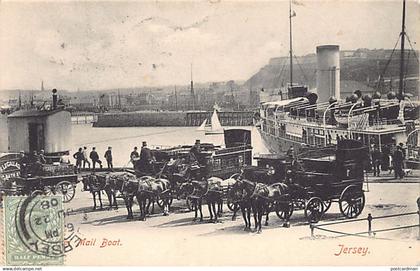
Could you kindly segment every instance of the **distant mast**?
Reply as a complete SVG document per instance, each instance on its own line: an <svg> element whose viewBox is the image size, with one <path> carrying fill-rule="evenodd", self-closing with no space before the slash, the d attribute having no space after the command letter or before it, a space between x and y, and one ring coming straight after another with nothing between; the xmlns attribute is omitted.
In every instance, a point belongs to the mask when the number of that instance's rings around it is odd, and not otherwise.
<svg viewBox="0 0 420 271"><path fill-rule="evenodd" d="M44 84L42 79L41 84L41 90L43 93L44 89Z"/></svg>
<svg viewBox="0 0 420 271"><path fill-rule="evenodd" d="M289 43L290 49L289 47L290 59L290 85L292 88L293 84L293 56L292 39L292 17L295 15L292 15L292 7L291 9L292 2L293 1L289 0Z"/></svg>
<svg viewBox="0 0 420 271"><path fill-rule="evenodd" d="M191 83L190 87L191 95L192 105L192 109L195 110L195 97L193 83L193 78L192 63L191 64L191 69L190 67L191 71L190 69L191 75L191 80L190 84Z"/></svg>
<svg viewBox="0 0 420 271"><path fill-rule="evenodd" d="M402 26L401 35L400 33L401 38L401 42L400 61L400 67L399 86L399 92L398 97L399 101L403 100L404 77L404 57L405 57L404 53L405 47L404 49L405 43L405 6L406 2L407 1L403 0Z"/></svg>

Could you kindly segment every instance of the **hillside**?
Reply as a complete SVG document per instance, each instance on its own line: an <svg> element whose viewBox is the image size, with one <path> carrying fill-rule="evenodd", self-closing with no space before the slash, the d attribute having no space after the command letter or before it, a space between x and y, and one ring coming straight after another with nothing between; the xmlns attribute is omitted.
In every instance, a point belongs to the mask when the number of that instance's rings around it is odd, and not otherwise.
<svg viewBox="0 0 420 271"><path fill-rule="evenodd" d="M398 88L399 68L399 51L395 51L391 59L392 50L377 50L360 49L353 51L340 51L341 79L341 89L342 93L350 93L357 89L367 92L371 92L375 90L378 84L379 75L382 74L384 81L379 89L382 92L387 92L392 88L395 92ZM245 88L260 89L262 88L270 90L277 89L287 86L289 82L289 61L287 57L279 57L270 59L269 63L263 67L255 74L245 82ZM299 83L307 85L311 89L316 87L316 54L311 54L295 58L294 61L293 71L294 83ZM419 68L418 61L414 55L414 51L406 51L406 78L411 77L417 77L417 80L411 80L405 84L409 92L417 94Z"/></svg>

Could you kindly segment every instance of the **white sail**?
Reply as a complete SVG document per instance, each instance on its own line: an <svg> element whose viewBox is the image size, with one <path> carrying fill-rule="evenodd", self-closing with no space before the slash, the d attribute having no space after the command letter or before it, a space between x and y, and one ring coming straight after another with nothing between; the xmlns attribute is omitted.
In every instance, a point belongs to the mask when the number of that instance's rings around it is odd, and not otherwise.
<svg viewBox="0 0 420 271"><path fill-rule="evenodd" d="M219 134L224 132L221 124L218 117L217 112L215 109L211 118L211 127L207 132L206 130L206 134Z"/></svg>
<svg viewBox="0 0 420 271"><path fill-rule="evenodd" d="M211 130L214 131L218 131L223 130L222 126L219 120L216 110L215 109L211 118Z"/></svg>
<svg viewBox="0 0 420 271"><path fill-rule="evenodd" d="M197 129L197 131L205 131L206 123L207 125L207 119L205 119L202 123Z"/></svg>

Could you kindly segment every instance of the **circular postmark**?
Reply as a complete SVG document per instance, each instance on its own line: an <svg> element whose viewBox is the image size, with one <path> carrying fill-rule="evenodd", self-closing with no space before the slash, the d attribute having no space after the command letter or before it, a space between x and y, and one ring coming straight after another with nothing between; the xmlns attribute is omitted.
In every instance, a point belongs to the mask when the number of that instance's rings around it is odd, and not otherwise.
<svg viewBox="0 0 420 271"><path fill-rule="evenodd" d="M28 197L23 199L18 203L15 214L15 224L16 232L20 240L25 247L34 253L49 257L60 257L64 256L64 220L62 203L62 199L57 196L53 196L49 197L45 196L37 196L33 197Z"/></svg>

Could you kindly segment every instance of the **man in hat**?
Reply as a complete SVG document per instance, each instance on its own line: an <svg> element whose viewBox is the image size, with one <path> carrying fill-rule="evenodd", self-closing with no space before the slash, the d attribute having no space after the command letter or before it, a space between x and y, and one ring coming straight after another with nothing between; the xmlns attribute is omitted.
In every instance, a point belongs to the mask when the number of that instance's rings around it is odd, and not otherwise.
<svg viewBox="0 0 420 271"><path fill-rule="evenodd" d="M139 163L142 169L146 172L151 172L152 170L151 164L153 160L153 155L151 151L147 146L147 142L143 140L140 155Z"/></svg>
<svg viewBox="0 0 420 271"><path fill-rule="evenodd" d="M192 146L189 153L190 153L190 160L193 161L199 162L200 160L199 161L201 150L201 144L200 140L197 139L195 142L194 146Z"/></svg>
<svg viewBox="0 0 420 271"><path fill-rule="evenodd" d="M88 159L87 148L85 145L83 148L83 158L84 156L83 164L83 168L87 167L86 166L87 163L88 167L89 169L90 167L90 163Z"/></svg>
<svg viewBox="0 0 420 271"><path fill-rule="evenodd" d="M398 178L403 179L404 175L403 169L404 155L402 149L398 146L394 152L392 157L393 159L394 171L395 175L395 179L397 179Z"/></svg>
<svg viewBox="0 0 420 271"><path fill-rule="evenodd" d="M27 177L28 171L29 158L28 157L22 149L20 152L20 158L19 162L20 166L20 175L23 177Z"/></svg>
<svg viewBox="0 0 420 271"><path fill-rule="evenodd" d="M379 149L375 144L373 147L373 150L371 154L373 170L374 176L380 176L380 167L383 157L382 159L382 154Z"/></svg>
<svg viewBox="0 0 420 271"><path fill-rule="evenodd" d="M101 166L99 167L102 168L102 163L99 159L99 156L96 150L96 147L92 147L92 151L91 151L89 156L92 161L92 169L95 170L96 163L97 163Z"/></svg>
<svg viewBox="0 0 420 271"><path fill-rule="evenodd" d="M113 167L112 156L112 148L110 145L104 155L105 160L106 158L107 163L107 167L112 171Z"/></svg>

